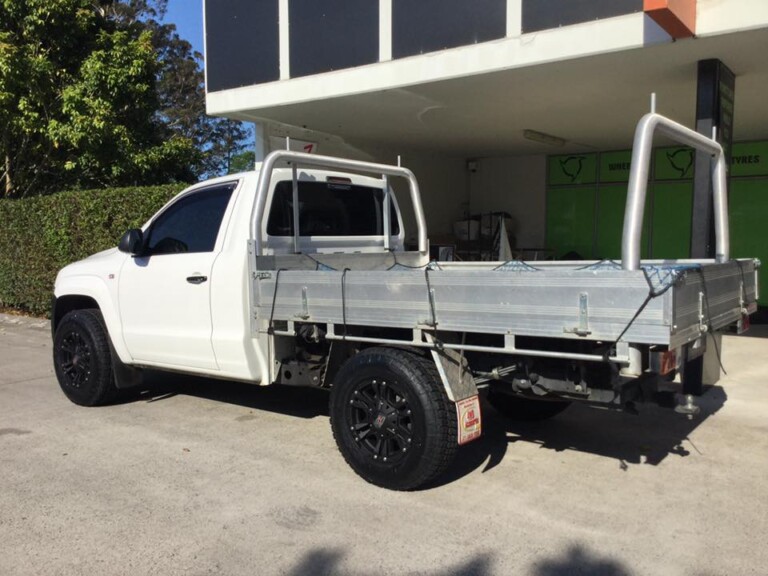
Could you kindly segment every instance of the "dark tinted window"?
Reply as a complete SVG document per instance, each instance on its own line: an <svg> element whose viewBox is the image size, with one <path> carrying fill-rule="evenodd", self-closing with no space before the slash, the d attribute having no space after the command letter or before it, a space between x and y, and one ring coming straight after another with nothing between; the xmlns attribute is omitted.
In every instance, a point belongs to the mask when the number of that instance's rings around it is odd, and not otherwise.
<svg viewBox="0 0 768 576"><path fill-rule="evenodd" d="M643 0L523 0L522 7L522 32L527 33L623 15L643 11Z"/></svg>
<svg viewBox="0 0 768 576"><path fill-rule="evenodd" d="M212 92L278 80L280 75L279 60L278 0L206 0L205 5L205 18L207 91ZM194 9L199 10L199 1Z"/></svg>
<svg viewBox="0 0 768 576"><path fill-rule="evenodd" d="M382 214L383 190L378 188L341 184L318 182L299 182L299 210L300 236L366 236L383 235L383 219ZM293 236L293 219L292 182L282 181L277 184L274 194L267 227L267 234L274 236ZM392 205L390 222L393 236L399 234L399 226L394 208Z"/></svg>
<svg viewBox="0 0 768 576"><path fill-rule="evenodd" d="M159 216L150 227L147 244L149 254L208 252L213 251L225 210L236 184L232 183L227 185L208 188L188 195L175 203Z"/></svg>
<svg viewBox="0 0 768 576"><path fill-rule="evenodd" d="M297 77L374 63L379 60L379 0L290 0L289 5L290 32L289 37L290 77Z"/></svg>
<svg viewBox="0 0 768 576"><path fill-rule="evenodd" d="M394 58L398 58L483 42L503 38L506 33L506 0L392 0L392 53Z"/></svg>

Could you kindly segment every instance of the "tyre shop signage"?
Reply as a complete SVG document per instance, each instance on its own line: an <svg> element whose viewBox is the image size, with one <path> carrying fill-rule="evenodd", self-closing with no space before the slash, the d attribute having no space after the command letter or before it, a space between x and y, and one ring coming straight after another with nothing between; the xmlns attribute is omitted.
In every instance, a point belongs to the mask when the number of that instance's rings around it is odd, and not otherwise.
<svg viewBox="0 0 768 576"><path fill-rule="evenodd" d="M550 185L567 185L590 184L596 182L597 170L597 154L577 154L567 155L550 156L548 173Z"/></svg>
<svg viewBox="0 0 768 576"><path fill-rule="evenodd" d="M631 150L605 152L600 155L600 182L611 183L628 182L629 178L631 162Z"/></svg>
<svg viewBox="0 0 768 576"><path fill-rule="evenodd" d="M654 155L654 176L656 180L689 180L693 179L696 153L694 149L689 147L658 148Z"/></svg>
<svg viewBox="0 0 768 576"><path fill-rule="evenodd" d="M730 168L730 175L734 177L759 176L768 176L768 141L758 142L737 143L733 145Z"/></svg>
<svg viewBox="0 0 768 576"><path fill-rule="evenodd" d="M600 183L619 183L628 182L631 166L631 150L605 152L597 154L581 154L550 156L548 160L549 185L572 185ZM665 147L655 149L653 160L653 179L658 180L678 180L685 181L693 179L696 155L692 148L684 147ZM733 143L730 167L730 177L757 177L768 176L768 141Z"/></svg>

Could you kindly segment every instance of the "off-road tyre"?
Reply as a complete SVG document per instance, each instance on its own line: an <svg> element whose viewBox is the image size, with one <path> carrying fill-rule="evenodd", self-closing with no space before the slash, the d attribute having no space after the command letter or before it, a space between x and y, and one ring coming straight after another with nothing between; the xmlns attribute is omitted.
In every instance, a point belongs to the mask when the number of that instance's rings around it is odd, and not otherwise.
<svg viewBox="0 0 768 576"><path fill-rule="evenodd" d="M510 419L521 421L539 421L548 419L557 415L570 406L571 402L562 400L538 400L525 398L491 390L488 394L488 401L500 414Z"/></svg>
<svg viewBox="0 0 768 576"><path fill-rule="evenodd" d="M73 403L83 406L94 406L108 404L116 398L118 390L115 384L109 338L101 312L97 309L73 310L65 315L56 328L53 345L53 359L56 375L63 392Z"/></svg>
<svg viewBox="0 0 768 576"><path fill-rule="evenodd" d="M365 480L375 485L394 490L412 490L427 484L446 470L453 460L457 449L457 421L455 405L448 398L432 360L406 350L382 347L368 348L347 361L335 376L330 398L330 412L333 434L340 452L353 470Z"/></svg>

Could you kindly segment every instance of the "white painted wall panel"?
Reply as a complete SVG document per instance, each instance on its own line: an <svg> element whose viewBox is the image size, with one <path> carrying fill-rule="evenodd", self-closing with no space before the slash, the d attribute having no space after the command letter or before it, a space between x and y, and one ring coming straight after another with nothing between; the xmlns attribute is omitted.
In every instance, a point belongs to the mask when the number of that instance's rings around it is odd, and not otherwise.
<svg viewBox="0 0 768 576"><path fill-rule="evenodd" d="M768 1L764 0L697 0L697 15L696 34L701 37L768 26Z"/></svg>
<svg viewBox="0 0 768 576"><path fill-rule="evenodd" d="M470 209L472 213L495 211L506 211L512 215L512 228L518 248L540 248L545 246L546 191L546 156L529 156L488 158L478 160L478 169L470 177Z"/></svg>

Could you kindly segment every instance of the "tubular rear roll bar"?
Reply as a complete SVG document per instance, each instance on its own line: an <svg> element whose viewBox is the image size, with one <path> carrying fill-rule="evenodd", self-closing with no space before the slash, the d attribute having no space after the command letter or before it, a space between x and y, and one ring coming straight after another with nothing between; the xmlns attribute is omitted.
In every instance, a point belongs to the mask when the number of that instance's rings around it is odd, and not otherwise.
<svg viewBox="0 0 768 576"><path fill-rule="evenodd" d="M712 166L712 184L714 207L716 242L716 262L725 262L729 260L729 234L727 192L727 169L724 151L718 142L694 131L661 115L652 112L645 115L638 124L635 132L622 239L622 269L631 271L640 269L640 246L644 211L653 141L653 136L657 133L663 134L676 142L706 153L713 157Z"/></svg>
<svg viewBox="0 0 768 576"><path fill-rule="evenodd" d="M391 234L391 227L389 207L390 200L389 177L402 177L408 182L418 230L418 251L424 255L428 253L428 246L426 222L422 207L418 183L413 173L407 168L382 164L283 150L279 150L270 153L264 160L259 174L256 195L251 221L251 237L255 241L256 255L263 255L263 247L262 222L265 216L267 199L272 173L278 163L290 164L292 170L294 205L294 245L298 253L299 232L298 219L298 179L297 172L300 167L304 167L337 170L348 170L377 175L383 178L384 194L383 214L384 218L384 248L388 250Z"/></svg>
<svg viewBox="0 0 768 576"><path fill-rule="evenodd" d="M652 112L645 115L638 124L635 133L622 237L622 269L630 271L639 270L642 227L653 143L653 138L657 133L662 134L676 142L706 153L712 156L712 183L716 239L716 262L727 262L730 256L727 197L727 169L724 152L719 143L661 115ZM411 171L403 167L303 153L285 150L271 152L265 159L259 175L256 194L257 198L253 208L251 236L255 243L257 256L263 254L262 222L265 215L267 196L273 170L279 162L291 165L293 178L294 212L294 223L298 218L298 198L297 171L299 166L324 169L347 170L382 176L384 188L384 248L388 250L391 233L391 224L389 217L389 177L402 177L408 181L418 232L418 250L422 255L428 252L427 229L417 180ZM294 224L294 244L298 253L299 226Z"/></svg>

